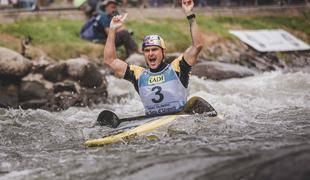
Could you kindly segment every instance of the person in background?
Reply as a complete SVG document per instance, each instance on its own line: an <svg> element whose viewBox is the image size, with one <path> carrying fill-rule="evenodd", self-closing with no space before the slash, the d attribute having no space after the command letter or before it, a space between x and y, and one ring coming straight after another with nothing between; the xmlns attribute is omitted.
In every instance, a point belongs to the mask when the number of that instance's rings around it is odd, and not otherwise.
<svg viewBox="0 0 310 180"><path fill-rule="evenodd" d="M110 27L110 23L113 17L114 16L119 14L118 11L117 6L118 8L118 2L115 0L106 0L102 2L100 7L102 11L99 12L100 16L100 18L98 26L95 30L95 33L101 34L101 36L105 42L108 36ZM124 45L126 52L126 56L125 58L129 57L130 55L137 52L138 51L137 46L137 45L133 39L130 32L127 29L123 28L119 28L116 33L115 43L117 48L118 47Z"/></svg>
<svg viewBox="0 0 310 180"><path fill-rule="evenodd" d="M200 7L205 7L207 4L207 0L197 0L197 6Z"/></svg>
<svg viewBox="0 0 310 180"><path fill-rule="evenodd" d="M38 6L37 7L37 3L38 5L37 0L20 0L13 6L16 8L22 8L34 10L37 10Z"/></svg>

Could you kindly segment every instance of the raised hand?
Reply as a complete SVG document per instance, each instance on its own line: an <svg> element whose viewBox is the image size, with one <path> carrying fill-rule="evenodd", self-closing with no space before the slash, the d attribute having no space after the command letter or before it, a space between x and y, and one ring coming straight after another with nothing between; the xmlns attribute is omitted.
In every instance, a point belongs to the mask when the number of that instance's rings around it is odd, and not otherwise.
<svg viewBox="0 0 310 180"><path fill-rule="evenodd" d="M123 15L118 15L113 17L110 24L110 28L115 29L115 30L120 28L123 24L123 23L126 18L128 14L127 13Z"/></svg>
<svg viewBox="0 0 310 180"><path fill-rule="evenodd" d="M182 7L184 12L187 16L192 14L192 10L194 6L194 1L192 0L182 0Z"/></svg>

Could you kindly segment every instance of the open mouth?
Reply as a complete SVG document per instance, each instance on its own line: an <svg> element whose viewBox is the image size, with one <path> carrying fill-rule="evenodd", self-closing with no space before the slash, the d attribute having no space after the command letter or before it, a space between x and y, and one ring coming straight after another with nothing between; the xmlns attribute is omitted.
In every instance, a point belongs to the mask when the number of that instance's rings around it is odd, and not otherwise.
<svg viewBox="0 0 310 180"><path fill-rule="evenodd" d="M155 65L156 63L156 58L149 58L150 65Z"/></svg>

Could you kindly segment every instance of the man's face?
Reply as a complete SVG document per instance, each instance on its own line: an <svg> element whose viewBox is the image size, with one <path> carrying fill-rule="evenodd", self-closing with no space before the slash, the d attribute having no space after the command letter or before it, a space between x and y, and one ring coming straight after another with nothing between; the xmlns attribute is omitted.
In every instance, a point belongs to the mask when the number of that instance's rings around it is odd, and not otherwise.
<svg viewBox="0 0 310 180"><path fill-rule="evenodd" d="M115 14L116 10L117 12L117 5L113 3L108 3L110 4L106 5L104 9L105 9L105 11L108 15L112 15Z"/></svg>
<svg viewBox="0 0 310 180"><path fill-rule="evenodd" d="M144 49L143 51L146 63L151 69L156 69L160 64L163 59L163 51L160 47L154 46L149 46L145 48Z"/></svg>

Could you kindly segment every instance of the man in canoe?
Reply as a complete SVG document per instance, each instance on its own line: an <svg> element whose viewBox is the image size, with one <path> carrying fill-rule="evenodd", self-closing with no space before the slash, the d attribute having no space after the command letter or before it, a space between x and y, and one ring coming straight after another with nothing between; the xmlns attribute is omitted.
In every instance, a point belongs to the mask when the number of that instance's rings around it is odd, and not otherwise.
<svg viewBox="0 0 310 180"><path fill-rule="evenodd" d="M146 64L149 68L145 68L134 65L130 65L116 57L115 36L118 29L122 27L124 21L127 15L113 17L113 18L110 24L109 32L104 51L104 63L110 67L114 72L118 76L132 82L135 88L139 94L145 109L146 115L151 116L175 113L182 111L186 113L191 113L196 112L200 113L204 112L208 112L215 116L216 112L206 101L201 98L195 97L187 101L187 90L190 72L192 67L196 64L198 55L202 49L204 44L202 35L196 22L195 15L192 11L194 6L193 0L182 0L182 7L186 17L188 19L192 43L181 56L176 59L170 64L166 63L165 60L166 46L164 40L158 35L151 35L145 36L142 45L142 49L145 59Z"/></svg>

